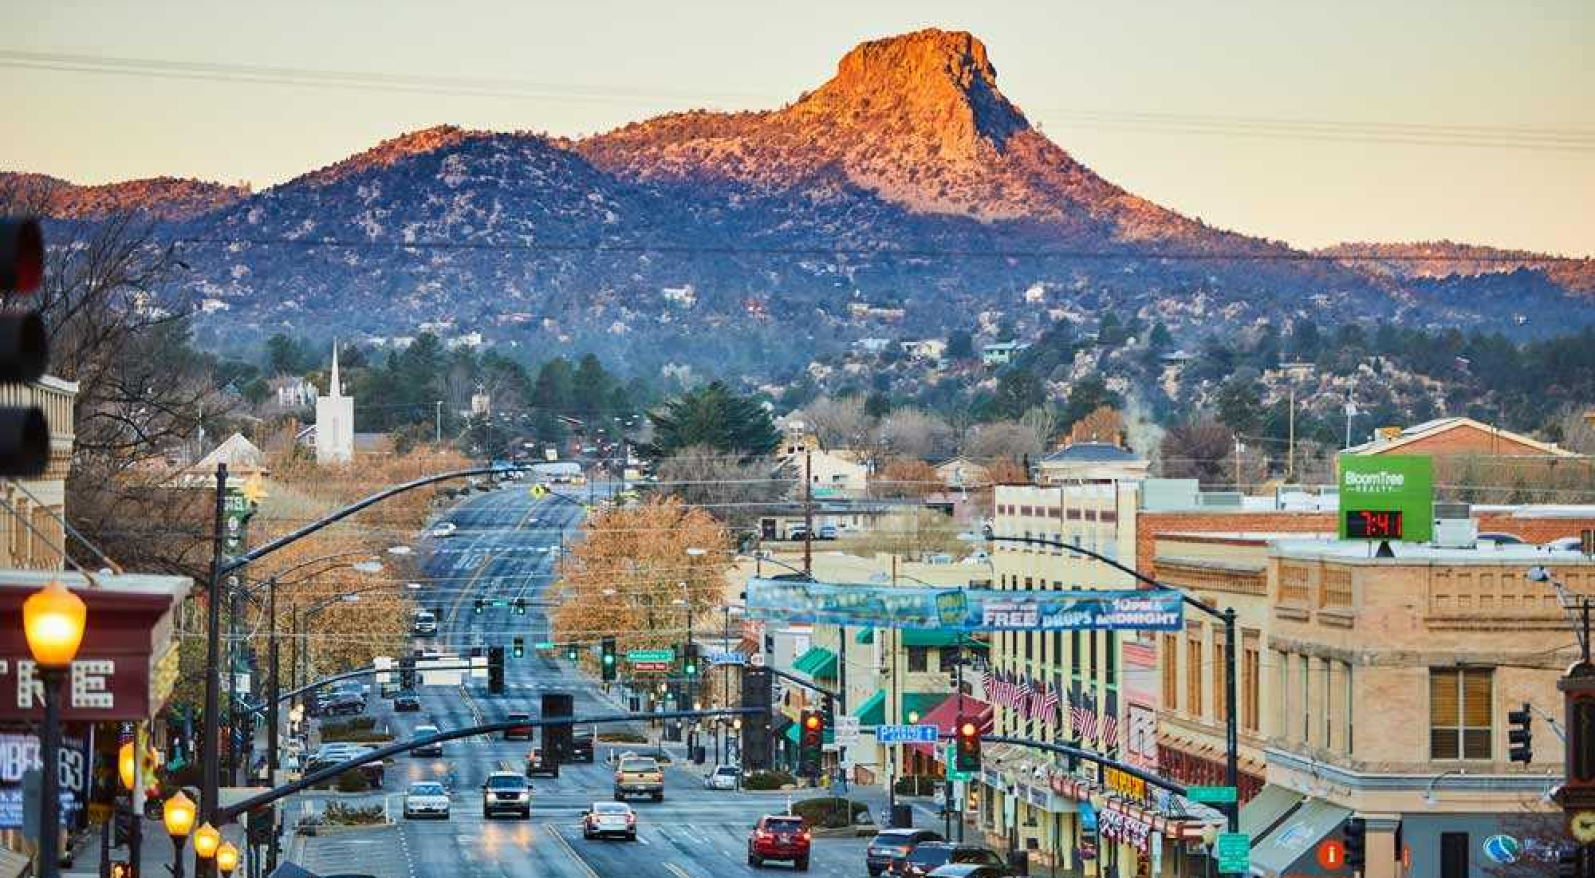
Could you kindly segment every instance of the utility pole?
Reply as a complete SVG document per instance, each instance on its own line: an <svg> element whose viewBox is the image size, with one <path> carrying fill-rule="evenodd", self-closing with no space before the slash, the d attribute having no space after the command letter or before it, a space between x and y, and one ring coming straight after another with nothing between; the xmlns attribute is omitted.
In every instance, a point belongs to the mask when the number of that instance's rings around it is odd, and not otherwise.
<svg viewBox="0 0 1595 878"><path fill-rule="evenodd" d="M888 722L892 724L901 723L898 689L898 662L897 657L900 645L899 633L900 629L883 627L879 631L879 635L883 638L891 636L891 684ZM893 744L890 748L888 779L889 807L889 814L895 815L896 799L895 786L897 766L900 755L899 745ZM898 577L897 570L898 558L895 552L891 555L891 585L896 588Z"/></svg>
<svg viewBox="0 0 1595 878"><path fill-rule="evenodd" d="M1293 482L1295 478L1294 463L1295 428L1295 391L1294 382L1291 381L1289 387L1288 418L1288 437L1287 482Z"/></svg>
<svg viewBox="0 0 1595 878"><path fill-rule="evenodd" d="M804 560L803 567L805 575L812 579L812 542L814 534L812 480L812 450L805 450L804 479L804 518L805 522L804 545Z"/></svg>
<svg viewBox="0 0 1595 878"><path fill-rule="evenodd" d="M219 721L220 681L220 605L224 558L224 525L227 477L226 463L218 463L215 476L213 535L213 556L207 591L207 637L204 715L204 731L201 760L203 768L201 796L203 821L214 824L219 806L220 767L219 762L219 736L222 728ZM197 868L202 877L214 874L206 864L214 861L201 859Z"/></svg>
<svg viewBox="0 0 1595 878"><path fill-rule="evenodd" d="M269 645L269 666L270 680L268 690L267 717L267 786L276 786L279 763L279 708L278 704L281 688L280 680L278 619L277 614L277 576L272 576L268 582L268 620L271 627ZM276 870L277 863L277 835L275 823L275 808L270 812L274 824L271 838L267 845L265 860L266 875Z"/></svg>
<svg viewBox="0 0 1595 878"><path fill-rule="evenodd" d="M442 425L441 421L443 400L435 400L435 444L440 447L442 443Z"/></svg>

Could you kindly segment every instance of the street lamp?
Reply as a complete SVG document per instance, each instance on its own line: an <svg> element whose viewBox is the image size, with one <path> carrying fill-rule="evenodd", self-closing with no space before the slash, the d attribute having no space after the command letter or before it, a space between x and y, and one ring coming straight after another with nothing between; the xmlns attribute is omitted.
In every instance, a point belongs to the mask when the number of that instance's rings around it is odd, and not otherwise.
<svg viewBox="0 0 1595 878"><path fill-rule="evenodd" d="M239 860L239 850L229 842L222 842L216 850L215 859L217 868L223 876L229 876L237 867Z"/></svg>
<svg viewBox="0 0 1595 878"><path fill-rule="evenodd" d="M197 859L204 861L211 861L216 855L221 843L221 836L219 831L208 822L204 822L193 834L193 843Z"/></svg>
<svg viewBox="0 0 1595 878"><path fill-rule="evenodd" d="M182 791L178 791L164 803L162 817L164 825L174 845L174 861L171 871L174 878L184 878L184 863L183 852L188 837L193 827L197 809L195 803L186 796Z"/></svg>
<svg viewBox="0 0 1595 878"><path fill-rule="evenodd" d="M59 689L81 644L86 624L86 604L58 581L53 581L26 599L23 605L24 633L43 686L43 721L41 749L40 821L39 828L40 878L54 878L59 874L60 842L59 752L61 743Z"/></svg>

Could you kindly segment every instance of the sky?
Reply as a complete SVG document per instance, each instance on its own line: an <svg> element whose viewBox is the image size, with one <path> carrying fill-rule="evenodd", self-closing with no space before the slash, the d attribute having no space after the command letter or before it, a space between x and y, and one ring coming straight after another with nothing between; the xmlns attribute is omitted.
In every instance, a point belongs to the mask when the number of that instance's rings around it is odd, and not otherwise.
<svg viewBox="0 0 1595 878"><path fill-rule="evenodd" d="M1065 0L983 3L906 0L771 2L464 0L441 4L393 0L279 0L261 3L0 0L0 103L8 108L0 170L42 172L85 184L166 175L268 186L327 165L405 131L437 124L582 136L672 110L776 107L823 83L847 49L861 41L931 26L971 31L986 43L1001 88L1050 138L1106 178L1144 197L1218 226L1310 247L1345 241L1451 240L1595 256L1595 4L1584 0L1343 0L1335 4L1242 0ZM331 84L329 74L360 74L361 88Z"/></svg>

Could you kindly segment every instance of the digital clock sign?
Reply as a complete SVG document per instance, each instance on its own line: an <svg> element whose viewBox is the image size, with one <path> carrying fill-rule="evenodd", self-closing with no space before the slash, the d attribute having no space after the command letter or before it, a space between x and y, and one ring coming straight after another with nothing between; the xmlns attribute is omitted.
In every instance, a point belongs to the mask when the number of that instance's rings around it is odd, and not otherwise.
<svg viewBox="0 0 1595 878"><path fill-rule="evenodd" d="M1345 513L1345 532L1349 539L1361 539L1398 540L1403 539L1403 513L1398 510L1371 511L1367 510L1352 510Z"/></svg>

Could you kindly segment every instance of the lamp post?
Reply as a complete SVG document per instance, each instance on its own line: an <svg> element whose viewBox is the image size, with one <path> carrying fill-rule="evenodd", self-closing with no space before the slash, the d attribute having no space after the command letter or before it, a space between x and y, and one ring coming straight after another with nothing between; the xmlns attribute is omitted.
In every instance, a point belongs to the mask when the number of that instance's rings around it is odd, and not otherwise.
<svg viewBox="0 0 1595 878"><path fill-rule="evenodd" d="M171 870L173 878L184 878L184 850L196 816L197 806L182 791L178 791L164 803L162 817L165 828L173 842L174 850L173 864Z"/></svg>
<svg viewBox="0 0 1595 878"><path fill-rule="evenodd" d="M208 822L204 822L193 834L193 842L196 858L196 874L202 876L211 874L214 870L216 854L221 843L221 836L219 831Z"/></svg>
<svg viewBox="0 0 1595 878"><path fill-rule="evenodd" d="M53 581L30 596L23 603L24 633L42 683L43 697L43 724L41 736L41 791L39 834L39 878L55 878L59 875L60 841L59 754L61 743L59 689L81 644L86 624L86 604L57 581Z"/></svg>
<svg viewBox="0 0 1595 878"><path fill-rule="evenodd" d="M229 842L222 842L217 849L214 857L217 869L224 876L230 876L239 863L239 850Z"/></svg>

